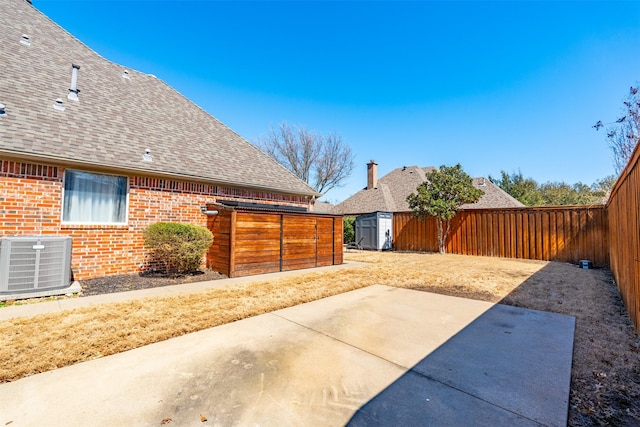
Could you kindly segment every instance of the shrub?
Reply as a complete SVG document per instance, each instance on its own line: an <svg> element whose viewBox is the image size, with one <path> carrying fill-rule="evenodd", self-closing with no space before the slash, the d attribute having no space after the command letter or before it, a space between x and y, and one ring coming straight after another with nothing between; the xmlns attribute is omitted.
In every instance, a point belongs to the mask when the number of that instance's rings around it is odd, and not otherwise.
<svg viewBox="0 0 640 427"><path fill-rule="evenodd" d="M350 243L355 242L355 217L351 216L345 216L343 219L343 223L344 237L343 242L346 244Z"/></svg>
<svg viewBox="0 0 640 427"><path fill-rule="evenodd" d="M150 225L144 231L144 245L152 251L155 259L163 265L167 274L172 273L182 274L198 270L203 256L210 246L213 240L213 235L207 228L188 224L161 222Z"/></svg>

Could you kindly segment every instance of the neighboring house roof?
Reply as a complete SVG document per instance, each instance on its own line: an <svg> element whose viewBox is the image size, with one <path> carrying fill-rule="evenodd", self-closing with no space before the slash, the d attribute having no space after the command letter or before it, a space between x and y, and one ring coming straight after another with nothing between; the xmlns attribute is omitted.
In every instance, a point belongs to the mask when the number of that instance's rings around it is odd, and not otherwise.
<svg viewBox="0 0 640 427"><path fill-rule="evenodd" d="M314 212L321 213L332 213L332 210L334 206L331 203L319 201L315 201L313 209Z"/></svg>
<svg viewBox="0 0 640 427"><path fill-rule="evenodd" d="M132 70L104 59L41 13L24 0L1 0L0 5L0 63L2 67L0 82L0 104L4 104L6 113L0 117L0 155L53 161L76 167L88 167L170 177L214 184L265 190L297 195L320 196L317 192L250 143L155 76ZM78 65L78 101L67 100L72 78L72 64ZM57 98L64 101L64 111L53 109ZM153 162L143 162L143 155L149 147ZM28 35L28 43L21 38Z"/></svg>
<svg viewBox="0 0 640 427"><path fill-rule="evenodd" d="M473 178L473 183L475 187L480 189L485 192L478 202L471 204L467 204L462 206L463 209L475 209L498 208L525 207L525 205L503 190L498 186L485 177Z"/></svg>
<svg viewBox="0 0 640 427"><path fill-rule="evenodd" d="M411 166L395 169L379 179L375 188L369 189L365 188L334 207L332 212L348 215L355 215L379 211L388 212L402 212L411 210L406 200L408 195L416 192L417 186L426 180L426 173L436 169L432 167L426 167ZM506 207L521 207L525 206L487 179L481 177L472 179L474 186L481 189L485 193L477 203L463 205L461 209L499 208Z"/></svg>

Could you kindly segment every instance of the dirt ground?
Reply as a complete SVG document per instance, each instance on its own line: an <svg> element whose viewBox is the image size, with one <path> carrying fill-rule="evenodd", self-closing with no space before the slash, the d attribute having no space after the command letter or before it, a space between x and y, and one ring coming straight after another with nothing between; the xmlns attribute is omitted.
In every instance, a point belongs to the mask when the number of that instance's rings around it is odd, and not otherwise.
<svg viewBox="0 0 640 427"><path fill-rule="evenodd" d="M594 426L601 425L624 426L640 425L640 340L634 329L609 271L605 269L583 270L572 264L535 261L449 255L352 251L345 254L345 259L366 262L366 267L355 267L323 274L308 270L290 278L259 282L248 286L227 288L180 296L159 298L88 309L0 323L0 382L115 353L182 334L373 284L382 284L512 305L574 316L576 320L569 414L569 426ZM84 295L129 290L223 277L212 271L174 279L151 276L115 276L81 283ZM29 371L16 371L15 366L24 366L36 359L39 364L30 366ZM58 327L62 323L74 326L64 329Z"/></svg>
<svg viewBox="0 0 640 427"><path fill-rule="evenodd" d="M82 291L80 296L90 296L102 294L152 288L193 282L214 280L227 278L228 277L212 270L203 270L194 273L168 277L161 273L131 274L113 275L81 282Z"/></svg>

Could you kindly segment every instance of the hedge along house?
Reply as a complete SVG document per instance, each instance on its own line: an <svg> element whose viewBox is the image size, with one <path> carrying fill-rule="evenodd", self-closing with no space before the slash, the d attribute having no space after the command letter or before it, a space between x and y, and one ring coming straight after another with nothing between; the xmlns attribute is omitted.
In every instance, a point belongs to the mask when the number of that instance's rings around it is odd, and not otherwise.
<svg viewBox="0 0 640 427"><path fill-rule="evenodd" d="M26 0L3 0L0 4L0 63L3 69L0 85L0 236L72 236L72 269L75 280L121 273L133 273L145 268L147 260L141 232L151 223L169 221L206 225L208 217L200 208L223 200L278 205L311 210L317 193L306 184L209 114L154 76L131 70L106 60L42 14Z"/></svg>

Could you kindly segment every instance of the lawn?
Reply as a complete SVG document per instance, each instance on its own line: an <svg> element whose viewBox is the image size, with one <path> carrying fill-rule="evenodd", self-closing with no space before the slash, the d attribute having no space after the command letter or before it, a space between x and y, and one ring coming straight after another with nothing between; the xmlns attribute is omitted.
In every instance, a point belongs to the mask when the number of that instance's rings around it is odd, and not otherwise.
<svg viewBox="0 0 640 427"><path fill-rule="evenodd" d="M629 424L640 423L640 406L636 403L640 396L640 341L633 328L608 269L582 270L572 264L453 255L377 252L345 253L346 259L365 263L336 271L320 273L309 270L294 276L185 294L107 304L0 322L0 382L5 382L72 364L113 354L177 336L374 284L381 284L507 304L576 316L576 321L569 418L571 425Z"/></svg>

